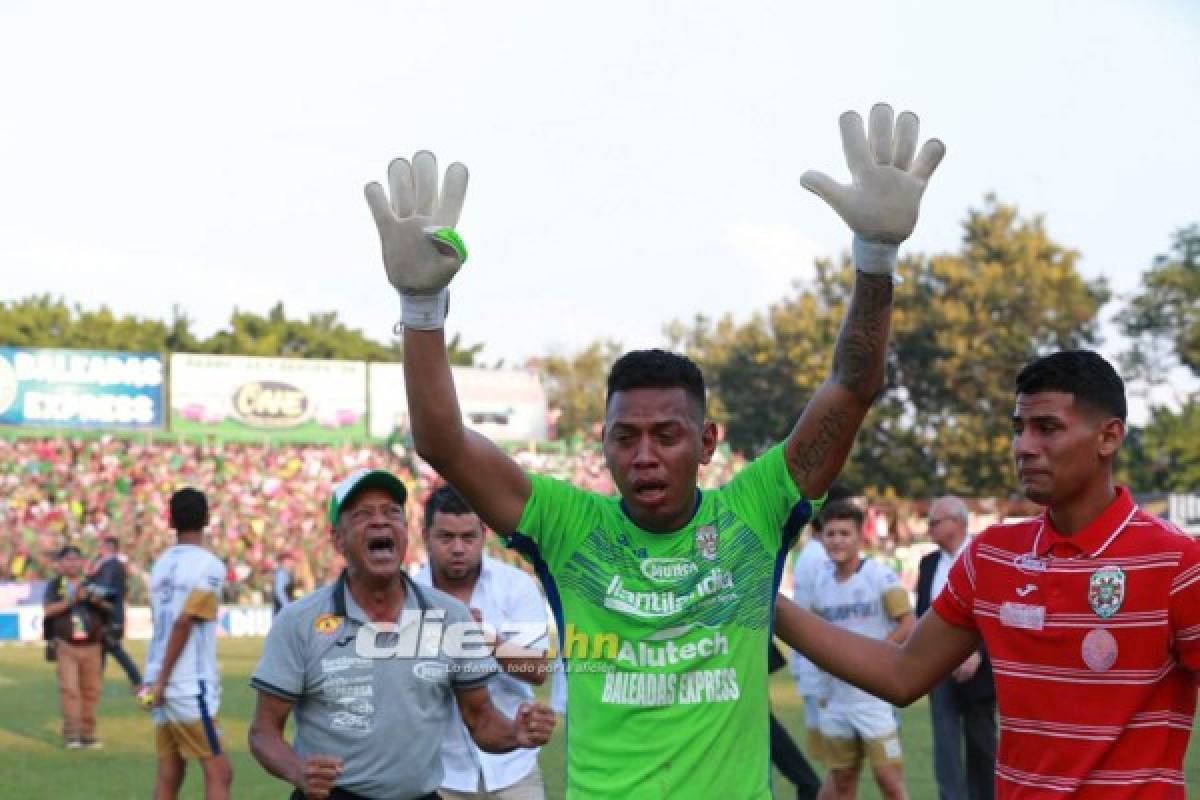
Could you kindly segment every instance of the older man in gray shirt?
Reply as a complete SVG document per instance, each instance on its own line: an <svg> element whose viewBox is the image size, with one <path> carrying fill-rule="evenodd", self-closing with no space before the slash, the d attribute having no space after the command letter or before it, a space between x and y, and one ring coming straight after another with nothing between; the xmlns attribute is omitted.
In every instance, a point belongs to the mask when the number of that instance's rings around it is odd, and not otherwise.
<svg viewBox="0 0 1200 800"><path fill-rule="evenodd" d="M545 744L554 728L555 716L544 704L523 704L511 720L493 707L486 686L498 668L468 610L461 602L433 588L415 586L402 569L407 540L404 485L389 472L361 470L338 485L330 504L334 546L347 562L346 572L331 586L322 588L286 608L276 617L251 683L259 697L249 736L250 750L265 770L297 787L293 797L311 800L408 800L434 797L443 777L439 749L452 721L456 700L464 725L481 749L496 753ZM282 737L288 715L296 711L296 736L294 749Z"/></svg>

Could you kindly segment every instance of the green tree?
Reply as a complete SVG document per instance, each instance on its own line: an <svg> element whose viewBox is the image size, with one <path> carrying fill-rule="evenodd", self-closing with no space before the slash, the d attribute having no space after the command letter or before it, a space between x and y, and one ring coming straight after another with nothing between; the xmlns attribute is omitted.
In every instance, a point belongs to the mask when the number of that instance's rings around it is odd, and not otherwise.
<svg viewBox="0 0 1200 800"><path fill-rule="evenodd" d="M530 365L540 369L546 380L547 401L549 408L559 411L558 428L561 437L588 436L604 421L607 373L612 364L622 353L622 344L611 340L597 340L572 355L557 354L530 361Z"/></svg>
<svg viewBox="0 0 1200 800"><path fill-rule="evenodd" d="M1177 411L1164 407L1152 408L1149 422L1143 428L1131 430L1119 465L1118 478L1137 492L1192 492L1200 485L1200 395L1194 393Z"/></svg>
<svg viewBox="0 0 1200 800"><path fill-rule="evenodd" d="M289 319L282 303L278 303L264 315L234 310L227 327L202 340L194 332L192 319L178 306L173 307L170 322L114 313L104 305L92 311L77 304L69 306L64 299L45 294L0 304L0 342L9 346L93 349L151 352L197 352L236 355L399 362L403 354L398 337L386 345L367 338L360 330L349 328L338 319L337 312L312 313L307 320ZM457 366L473 366L478 362L484 343L464 344L459 333L454 335L447 344L451 363Z"/></svg>
<svg viewBox="0 0 1200 800"><path fill-rule="evenodd" d="M689 354L703 368L710 393L710 414L725 425L725 437L736 450L756 454L785 436L799 412L826 374L838 322L834 313L814 291L798 290L796 294L770 306L766 313L758 313L741 325L727 315L714 324L704 317L697 317L691 330L675 322L665 329L670 345Z"/></svg>
<svg viewBox="0 0 1200 800"><path fill-rule="evenodd" d="M852 487L919 496L945 491L969 494L1004 492L1013 488L1009 450L1014 377L1023 364L1047 350L1085 346L1095 341L1097 312L1109 297L1104 281L1085 281L1076 270L1077 253L1050 240L1041 217L1022 218L1014 207L988 196L982 208L968 211L960 251L931 258L911 256L900 263L887 389L868 416L841 479ZM794 287L793 294L741 325L726 318L715 326L701 317L691 327L675 323L666 331L674 346L685 348L705 367L727 426L727 437L734 448L751 454L782 438L830 369L836 336L853 284L853 266L845 256L838 262L818 261L813 283Z"/></svg>
<svg viewBox="0 0 1200 800"><path fill-rule="evenodd" d="M961 249L955 254L907 260L902 267L894 329L896 381L910 403L915 431L927 450L935 489L964 494L1001 493L1014 487L1010 452L1014 378L1024 364L1049 351L1081 348L1097 342L1099 311L1110 295L1104 279L1085 281L1077 270L1078 253L1051 240L1041 216L1022 218L1015 207L988 195L982 208L968 210Z"/></svg>
<svg viewBox="0 0 1200 800"><path fill-rule="evenodd" d="M64 299L42 294L0 304L0 341L7 345L22 347L54 347L152 352L165 352L181 347L194 346L197 340L191 330L191 321L175 309L171 324L132 315L117 315L104 306L94 310L85 310L80 305L68 306Z"/></svg>
<svg viewBox="0 0 1200 800"><path fill-rule="evenodd" d="M1169 362L1164 356L1169 353L1200 376L1200 224L1193 224L1174 232L1168 252L1155 257L1149 270L1142 275L1142 290L1117 317L1123 332L1133 340L1133 346L1126 358L1126 364L1136 376L1153 383L1164 381Z"/></svg>
<svg viewBox="0 0 1200 800"><path fill-rule="evenodd" d="M192 319L177 305L172 307L172 318L167 328L163 349L168 352L182 352L191 353L198 352L201 343L192 330Z"/></svg>
<svg viewBox="0 0 1200 800"><path fill-rule="evenodd" d="M393 361L397 355L386 345L367 339L359 330L347 328L338 318L337 312L312 313L307 321L289 319L281 301L263 315L237 310L232 313L228 327L215 333L201 344L202 351L218 354L379 361Z"/></svg>
<svg viewBox="0 0 1200 800"><path fill-rule="evenodd" d="M1200 225L1194 224L1174 232L1168 252L1155 257L1141 280L1141 289L1116 318L1131 345L1122 358L1126 376L1146 382L1152 388L1171 384L1171 370L1181 363L1200 376ZM1200 482L1200 393L1184 394L1175 389L1180 408L1150 407L1150 419L1143 428L1130 430L1118 477L1138 492L1193 491Z"/></svg>

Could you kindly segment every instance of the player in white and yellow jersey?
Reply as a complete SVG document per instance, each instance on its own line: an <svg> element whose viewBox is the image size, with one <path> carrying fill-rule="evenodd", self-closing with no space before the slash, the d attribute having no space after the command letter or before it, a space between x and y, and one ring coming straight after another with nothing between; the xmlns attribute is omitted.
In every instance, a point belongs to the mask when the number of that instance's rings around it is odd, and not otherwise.
<svg viewBox="0 0 1200 800"><path fill-rule="evenodd" d="M195 489L181 488L170 499L171 526L177 531L177 544L166 551L152 567L150 592L154 629L146 666L144 696L152 706L156 731L157 773L154 800L175 800L184 779L187 759L198 759L203 772L208 800L228 798L232 779L231 765L222 748L217 720L221 682L217 673L216 644L218 599L225 574L224 564L202 545L203 531L209 522L206 495Z"/></svg>

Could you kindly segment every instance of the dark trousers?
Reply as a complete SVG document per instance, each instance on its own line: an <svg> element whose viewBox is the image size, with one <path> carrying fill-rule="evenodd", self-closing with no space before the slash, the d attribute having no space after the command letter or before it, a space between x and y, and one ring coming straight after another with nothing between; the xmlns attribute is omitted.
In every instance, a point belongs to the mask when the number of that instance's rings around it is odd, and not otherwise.
<svg viewBox="0 0 1200 800"><path fill-rule="evenodd" d="M997 740L994 699L978 699L969 697L963 686L951 677L936 685L929 694L934 741L934 765L940 800L994 800L994 777ZM963 756L965 743L965 771Z"/></svg>
<svg viewBox="0 0 1200 800"><path fill-rule="evenodd" d="M122 646L120 638L110 634L106 634L103 639L103 648L104 656L111 653L123 670L131 684L135 689L140 687L142 683L141 675L136 664ZM102 672L104 662L102 658Z"/></svg>
<svg viewBox="0 0 1200 800"><path fill-rule="evenodd" d="M821 785L820 780L783 725L771 713L770 718L770 750L772 762L796 788L798 800L815 800Z"/></svg>

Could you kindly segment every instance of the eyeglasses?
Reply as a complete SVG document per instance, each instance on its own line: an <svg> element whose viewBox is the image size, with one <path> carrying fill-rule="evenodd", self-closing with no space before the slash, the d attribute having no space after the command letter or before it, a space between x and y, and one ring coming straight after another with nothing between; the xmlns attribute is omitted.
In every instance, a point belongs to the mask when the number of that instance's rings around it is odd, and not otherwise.
<svg viewBox="0 0 1200 800"><path fill-rule="evenodd" d="M928 521L928 525L932 527L942 522L949 521L955 519L955 517L931 517Z"/></svg>

